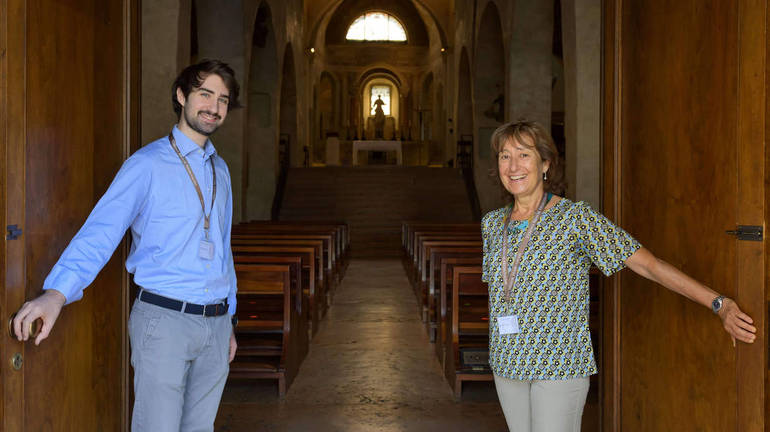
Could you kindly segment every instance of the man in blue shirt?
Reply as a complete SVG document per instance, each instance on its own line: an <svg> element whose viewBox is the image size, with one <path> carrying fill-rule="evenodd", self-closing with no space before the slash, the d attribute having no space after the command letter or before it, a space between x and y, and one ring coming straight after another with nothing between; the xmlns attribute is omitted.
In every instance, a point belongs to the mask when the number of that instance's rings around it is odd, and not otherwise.
<svg viewBox="0 0 770 432"><path fill-rule="evenodd" d="M222 123L230 110L238 107L239 86L230 67L220 61L204 61L183 70L172 86L172 104L180 119L168 135L143 147L126 160L107 191L94 208L83 226L70 243L44 282L44 294L22 306L13 322L14 330L19 340L28 340L34 320L42 319L41 331L34 341L37 345L48 336L63 306L79 299L111 256L129 227L132 235L131 249L125 265L141 290L131 312L128 324L134 380L135 400L132 419L132 431L211 431L229 369L237 347L233 329L236 304L236 279L230 245L232 218L232 197L229 169L208 138Z"/></svg>

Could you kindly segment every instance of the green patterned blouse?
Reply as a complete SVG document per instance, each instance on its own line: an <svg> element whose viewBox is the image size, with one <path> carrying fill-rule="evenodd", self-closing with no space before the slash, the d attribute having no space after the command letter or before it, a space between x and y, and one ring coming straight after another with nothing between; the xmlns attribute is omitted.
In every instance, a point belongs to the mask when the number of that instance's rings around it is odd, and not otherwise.
<svg viewBox="0 0 770 432"><path fill-rule="evenodd" d="M504 300L502 262L502 232L508 206L487 213L482 220L482 233L484 249L482 279L489 284L489 343L490 365L495 375L512 379L525 380L569 379L588 376L597 373L589 329L589 269L593 263L607 276L625 267L624 261L642 246L635 239L583 202L574 203L562 198L558 203L543 212L523 255L509 301ZM509 248L506 263L510 269L527 225L510 223L509 228ZM498 329L497 317L517 314L520 333L501 335Z"/></svg>

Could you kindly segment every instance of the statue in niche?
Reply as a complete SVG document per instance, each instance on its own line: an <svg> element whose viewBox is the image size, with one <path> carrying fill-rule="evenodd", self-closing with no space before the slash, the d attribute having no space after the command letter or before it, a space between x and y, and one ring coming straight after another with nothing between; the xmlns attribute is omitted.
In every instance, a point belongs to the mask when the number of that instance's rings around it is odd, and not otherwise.
<svg viewBox="0 0 770 432"><path fill-rule="evenodd" d="M484 112L484 116L491 119L494 119L496 122L501 123L504 121L504 95L502 91L502 87L499 83L496 87L499 94L493 101L491 106L486 110Z"/></svg>
<svg viewBox="0 0 770 432"><path fill-rule="evenodd" d="M382 100L379 94L377 100L374 101L373 106L375 113L374 117L375 139L383 139L384 135L385 115L382 106L386 104Z"/></svg>

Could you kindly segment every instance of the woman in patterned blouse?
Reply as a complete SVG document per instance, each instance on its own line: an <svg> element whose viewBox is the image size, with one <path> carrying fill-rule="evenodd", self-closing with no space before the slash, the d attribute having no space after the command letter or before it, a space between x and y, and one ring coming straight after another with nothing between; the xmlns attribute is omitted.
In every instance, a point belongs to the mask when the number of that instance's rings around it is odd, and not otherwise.
<svg viewBox="0 0 770 432"><path fill-rule="evenodd" d="M589 297L588 274L591 265L595 265L607 276L627 266L635 272L715 311L731 337L752 344L756 330L750 317L741 311L737 304L691 278L643 248L634 238L583 202L573 202L555 195L562 192L564 185L558 165L558 153L549 134L538 123L523 121L500 126L492 136L491 144L498 163L494 175L513 199L513 204L490 212L481 220L484 249L483 280L489 284L490 331L489 355L498 394L509 428L516 432L542 431L547 432L578 431L589 385L588 376L597 373L589 331Z"/></svg>

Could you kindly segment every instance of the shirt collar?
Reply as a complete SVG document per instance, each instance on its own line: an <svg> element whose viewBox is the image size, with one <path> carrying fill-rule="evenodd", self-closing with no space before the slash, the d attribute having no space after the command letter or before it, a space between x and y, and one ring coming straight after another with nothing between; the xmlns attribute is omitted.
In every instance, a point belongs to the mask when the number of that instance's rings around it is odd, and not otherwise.
<svg viewBox="0 0 770 432"><path fill-rule="evenodd" d="M173 126L172 132L176 142L177 146L182 154L182 155L187 156L192 152L201 148L193 141L178 129L176 125ZM204 154L204 160L215 154L216 154L216 149L208 138L203 148Z"/></svg>

